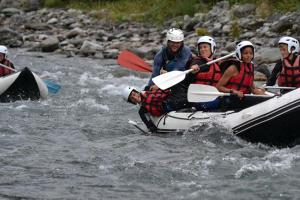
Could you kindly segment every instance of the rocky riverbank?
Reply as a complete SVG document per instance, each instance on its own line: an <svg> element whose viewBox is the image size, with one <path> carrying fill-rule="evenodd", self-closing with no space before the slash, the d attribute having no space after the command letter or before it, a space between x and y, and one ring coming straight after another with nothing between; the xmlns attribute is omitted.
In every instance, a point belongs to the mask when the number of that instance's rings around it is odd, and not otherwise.
<svg viewBox="0 0 300 200"><path fill-rule="evenodd" d="M69 57L72 56L89 56L95 58L116 58L120 51L128 49L138 54L146 60L152 60L155 54L165 42L165 33L168 28L182 26L185 33L185 42L195 53L196 49L196 43L198 36L196 32L200 32L212 35L217 40L217 54L223 55L233 51L236 41L241 40L250 40L255 44L256 50L256 57L255 62L258 66L257 70L268 76L269 70L273 67L274 63L280 56L277 46L278 38L284 35L292 36L299 39L300 31L300 23L298 19L300 12L287 13L283 15L277 13L265 18L259 16L259 9L253 4L238 5L231 7L227 1L223 1L219 3L206 13L197 13L193 17L185 16L167 21L162 27L134 22L112 23L107 21L105 16L106 14L105 10L99 11L86 12L72 9L39 9L39 0L33 1L27 5L27 9L20 9L20 5L0 2L1 11L0 12L0 40L2 44L12 47L17 47L26 48L30 51L55 52L64 54ZM266 79L263 75L256 74L256 79Z"/></svg>

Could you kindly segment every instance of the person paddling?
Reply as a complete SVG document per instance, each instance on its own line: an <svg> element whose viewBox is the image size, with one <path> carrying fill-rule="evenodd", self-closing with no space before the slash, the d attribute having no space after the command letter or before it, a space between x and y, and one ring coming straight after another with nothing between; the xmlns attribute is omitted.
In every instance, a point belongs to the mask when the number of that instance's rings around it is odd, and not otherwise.
<svg viewBox="0 0 300 200"><path fill-rule="evenodd" d="M152 78L156 77L162 73L169 72L175 70L183 71L186 70L186 65L187 63L190 59L192 55L190 48L184 44L184 35L182 31L182 30L176 28L172 28L167 31L166 37L167 43L167 45L166 46L161 48L159 52L155 55L154 60L153 70L150 79L148 83L148 89L149 87L151 91L159 88L153 84Z"/></svg>
<svg viewBox="0 0 300 200"><path fill-rule="evenodd" d="M268 79L266 84L267 86L271 86L275 85L277 79L279 87L280 86L287 87L296 87L296 88L300 87L300 64L299 45L299 41L296 39L292 37L285 36L279 39L278 45L282 58L283 59L278 60L275 66L272 71L270 78Z"/></svg>
<svg viewBox="0 0 300 200"><path fill-rule="evenodd" d="M12 62L7 58L8 56L8 50L6 46L0 45L0 63L3 65L7 66L8 68L0 66L0 75L1 77L4 76L8 75L14 72L15 71L8 69L10 68L15 69L15 68Z"/></svg>
<svg viewBox="0 0 300 200"><path fill-rule="evenodd" d="M234 94L231 96L222 98L222 104L223 108L228 109L235 109L244 108L249 106L254 103L251 98L245 101L244 94L251 94L249 93L258 94L263 94L265 93L264 89L256 88L254 81L254 67L252 61L254 57L254 48L253 44L249 41L243 41L238 43L236 47L236 57L237 59L233 61L224 72L224 73L215 87L221 92Z"/></svg>
<svg viewBox="0 0 300 200"><path fill-rule="evenodd" d="M215 63L208 65L204 65L208 62L213 60L214 58L214 54L216 50L216 45L215 41L212 37L208 36L203 36L198 39L197 44L199 53L198 56L193 57L189 64L190 68L194 70L190 76L189 75L191 84L192 83L210 85L215 86L218 82L222 75L219 65ZM216 99L215 101L202 103L197 103L194 105L197 110L208 110L218 108L219 103L219 99ZM198 66L202 66L201 68Z"/></svg>
<svg viewBox="0 0 300 200"><path fill-rule="evenodd" d="M156 89L158 90L138 91L135 87L127 86L123 91L122 95L123 95L124 100L135 105L140 104L139 114L142 120L147 127L151 132L156 132L157 128L156 127L151 120L147 115L148 114L153 116L158 117L166 113L171 111L180 109L190 107L188 104L186 99L174 98L169 97L173 97L178 95L173 93L170 89L168 90L164 90Z"/></svg>

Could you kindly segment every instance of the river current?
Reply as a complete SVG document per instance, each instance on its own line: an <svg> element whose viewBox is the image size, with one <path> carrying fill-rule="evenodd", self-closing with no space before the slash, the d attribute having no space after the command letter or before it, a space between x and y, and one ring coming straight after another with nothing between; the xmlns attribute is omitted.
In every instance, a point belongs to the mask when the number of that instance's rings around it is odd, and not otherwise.
<svg viewBox="0 0 300 200"><path fill-rule="evenodd" d="M147 83L149 75L128 70L116 65L116 60L105 60L77 57L67 58L63 55L28 52L23 49L11 51L10 57L18 70L26 66L41 76L61 85L59 93L49 95L48 99L34 102L30 101L22 101L0 104L1 119L0 130L0 199L45 199L49 200L66 199L112 199L116 200L199 199L300 199L300 146L280 149L259 144L251 144L230 134L227 130L213 124L197 127L180 134L173 133L165 135L145 135L128 123L129 119L140 122L137 111L138 107L125 103L121 97L121 91L127 85L134 85L140 89Z"/></svg>

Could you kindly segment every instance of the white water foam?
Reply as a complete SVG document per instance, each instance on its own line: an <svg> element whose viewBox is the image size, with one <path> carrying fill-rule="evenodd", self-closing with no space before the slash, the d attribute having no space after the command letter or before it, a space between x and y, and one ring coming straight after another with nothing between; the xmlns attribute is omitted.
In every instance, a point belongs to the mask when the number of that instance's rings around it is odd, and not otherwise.
<svg viewBox="0 0 300 200"><path fill-rule="evenodd" d="M85 109L99 111L104 111L108 112L110 110L108 106L107 105L99 104L97 103L95 99L89 98L83 98L85 99L81 99L77 101L78 102L72 104L71 107L84 107Z"/></svg>
<svg viewBox="0 0 300 200"><path fill-rule="evenodd" d="M250 159L245 161L247 162L251 162L243 165L235 174L235 178L240 178L250 173L254 173L268 171L272 173L276 172L280 172L291 168L293 164L294 160L300 158L300 156L290 152L290 149L280 149L282 150L277 150L273 151L269 154L268 154L260 160L254 159Z"/></svg>

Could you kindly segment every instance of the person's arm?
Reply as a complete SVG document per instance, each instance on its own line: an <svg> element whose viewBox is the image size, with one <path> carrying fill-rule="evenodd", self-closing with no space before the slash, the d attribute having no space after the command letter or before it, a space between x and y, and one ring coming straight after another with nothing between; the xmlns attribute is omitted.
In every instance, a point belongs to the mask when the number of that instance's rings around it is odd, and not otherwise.
<svg viewBox="0 0 300 200"><path fill-rule="evenodd" d="M235 94L241 98L243 97L243 93L239 91L231 89L225 87L229 81L231 77L236 76L239 72L236 66L234 65L232 65L228 67L219 81L216 86L217 88L220 92L229 93Z"/></svg>
<svg viewBox="0 0 300 200"><path fill-rule="evenodd" d="M253 83L251 87L251 93L260 95L264 95L265 93L265 89L256 87L256 86L254 82Z"/></svg>
<svg viewBox="0 0 300 200"><path fill-rule="evenodd" d="M149 117L148 119L146 115L148 112L143 106L141 106L139 110L139 115L141 119L146 126L152 133L157 131L157 128Z"/></svg>
<svg viewBox="0 0 300 200"><path fill-rule="evenodd" d="M198 58L193 59L190 65L190 68L195 70L191 73L205 72L209 71L210 67L210 66L205 64L207 63L206 60L202 59L198 57Z"/></svg>
<svg viewBox="0 0 300 200"><path fill-rule="evenodd" d="M272 71L271 75L267 81L266 85L268 86L272 86L275 85L277 79L282 69L282 62L280 61L278 61Z"/></svg>

